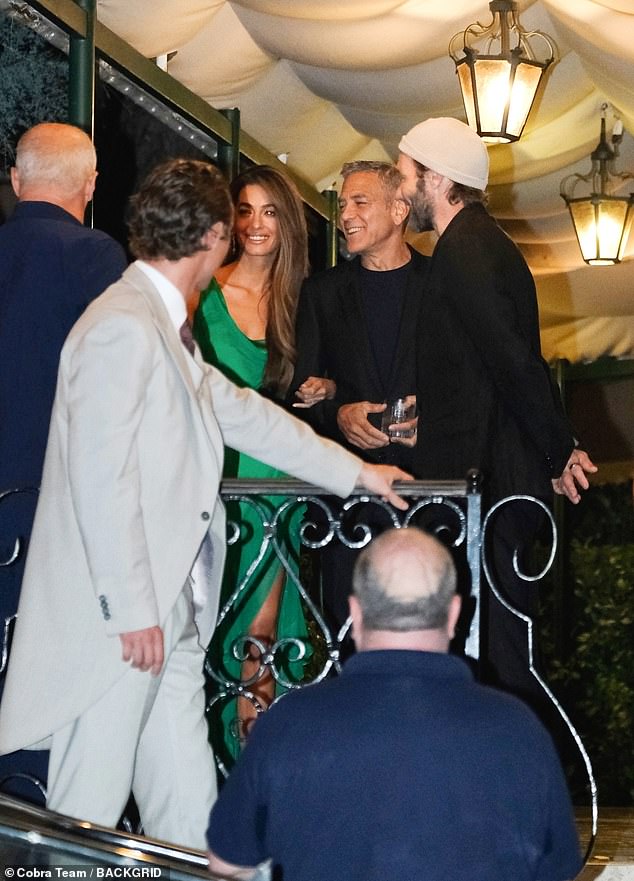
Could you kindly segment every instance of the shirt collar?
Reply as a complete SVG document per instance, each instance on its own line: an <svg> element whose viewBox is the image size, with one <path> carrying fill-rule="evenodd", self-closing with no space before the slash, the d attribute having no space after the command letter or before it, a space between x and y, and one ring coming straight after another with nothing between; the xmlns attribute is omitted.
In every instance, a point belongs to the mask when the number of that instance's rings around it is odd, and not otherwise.
<svg viewBox="0 0 634 881"><path fill-rule="evenodd" d="M149 278L156 288L169 315L171 322L178 334L181 327L187 318L187 312L185 302L183 296L176 286L165 276L159 270L142 260L137 260L135 264Z"/></svg>

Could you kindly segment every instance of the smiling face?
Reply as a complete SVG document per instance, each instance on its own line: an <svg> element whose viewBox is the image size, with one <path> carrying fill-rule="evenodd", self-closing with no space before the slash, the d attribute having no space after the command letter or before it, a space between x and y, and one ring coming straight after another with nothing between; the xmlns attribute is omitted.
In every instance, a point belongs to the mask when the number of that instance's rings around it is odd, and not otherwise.
<svg viewBox="0 0 634 881"><path fill-rule="evenodd" d="M251 256L274 256L278 251L280 244L279 228L276 208L269 193L260 184L247 184L241 191L236 205L235 226L235 234L241 251Z"/></svg>
<svg viewBox="0 0 634 881"><path fill-rule="evenodd" d="M341 223L349 252L355 254L362 254L376 253L395 236L400 239L401 235L400 228L395 222L393 214L393 200L388 200L385 190L376 172L359 171L349 174L344 180L339 201Z"/></svg>

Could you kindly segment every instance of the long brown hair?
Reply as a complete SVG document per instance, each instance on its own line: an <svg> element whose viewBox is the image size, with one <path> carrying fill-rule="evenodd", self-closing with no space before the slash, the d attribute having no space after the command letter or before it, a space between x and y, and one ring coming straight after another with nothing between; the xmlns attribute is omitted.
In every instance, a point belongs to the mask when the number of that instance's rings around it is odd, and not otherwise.
<svg viewBox="0 0 634 881"><path fill-rule="evenodd" d="M296 354L295 343L295 322L299 293L302 282L308 273L308 242L307 229L302 200L294 183L286 176L270 166L259 165L246 170L232 181L230 187L234 205L238 204L241 191L247 186L256 184L265 189L277 211L277 217L280 245L272 265L268 285L268 315L266 333L268 356L263 379L263 388L280 397L285 394L292 378Z"/></svg>

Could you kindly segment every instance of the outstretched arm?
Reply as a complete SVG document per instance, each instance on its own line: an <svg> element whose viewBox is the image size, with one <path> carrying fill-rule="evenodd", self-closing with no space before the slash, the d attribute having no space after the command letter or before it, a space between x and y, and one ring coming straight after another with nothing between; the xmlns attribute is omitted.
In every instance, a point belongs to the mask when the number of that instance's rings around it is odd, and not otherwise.
<svg viewBox="0 0 634 881"><path fill-rule="evenodd" d="M398 497L390 487L394 481L410 477L395 467L370 465L332 441L320 437L307 425L275 404L249 389L239 389L214 367L206 366L213 407L225 444L261 460L291 475L345 498L356 487L363 487L395 504ZM377 432L384 446L389 442L387 436ZM407 508L406 503L399 501L398 508ZM375 405L382 409L385 405Z"/></svg>

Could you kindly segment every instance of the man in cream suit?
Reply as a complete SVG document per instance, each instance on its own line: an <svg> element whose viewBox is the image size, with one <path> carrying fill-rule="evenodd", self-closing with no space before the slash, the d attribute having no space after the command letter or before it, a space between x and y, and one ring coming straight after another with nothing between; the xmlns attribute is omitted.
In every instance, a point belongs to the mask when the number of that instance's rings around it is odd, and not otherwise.
<svg viewBox="0 0 634 881"><path fill-rule="evenodd" d="M236 387L189 349L187 310L226 256L233 210L225 183L214 166L190 160L174 160L154 170L131 202L130 246L138 261L85 312L71 332L63 349L40 496L27 562L0 724L0 750L6 752L51 741L48 806L56 811L109 826L115 825L132 789L146 834L186 846L204 848L204 829L215 791L215 773L205 725L202 664L216 616L225 545L224 512L218 497L224 443L344 497L358 484L402 507L406 506L391 489L392 480L406 476L398 468L367 465L252 391Z"/></svg>

